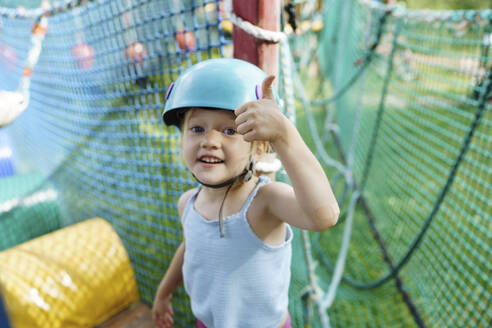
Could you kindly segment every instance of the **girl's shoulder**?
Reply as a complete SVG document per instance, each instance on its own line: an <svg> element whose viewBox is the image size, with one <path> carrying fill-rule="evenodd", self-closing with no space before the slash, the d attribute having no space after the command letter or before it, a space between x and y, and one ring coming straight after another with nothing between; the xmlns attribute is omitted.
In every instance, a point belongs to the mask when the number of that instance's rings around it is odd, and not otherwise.
<svg viewBox="0 0 492 328"><path fill-rule="evenodd" d="M288 184L273 181L262 186L258 191L247 213L246 217L251 228L258 238L266 244L271 246L280 245L285 241L286 231L283 218L277 215L276 211L272 211L272 204L278 204L279 195L283 194L287 190L292 188Z"/></svg>
<svg viewBox="0 0 492 328"><path fill-rule="evenodd" d="M290 223L289 217L292 215L297 217L300 213L297 199L294 190L291 185L283 182L274 181L265 185L259 189L255 204L257 209L256 214L262 214L274 221L283 221Z"/></svg>
<svg viewBox="0 0 492 328"><path fill-rule="evenodd" d="M277 203L278 201L286 198L290 198L289 196L294 195L293 188L289 184L282 182L272 181L260 187L252 205L263 210L263 212L268 212L268 210L272 205Z"/></svg>
<svg viewBox="0 0 492 328"><path fill-rule="evenodd" d="M186 206L187 203L192 196L196 193L197 189L198 188L193 188L183 193L180 197L178 201L178 212L180 217L182 217L182 215Z"/></svg>
<svg viewBox="0 0 492 328"><path fill-rule="evenodd" d="M272 182L266 184L259 189L258 191L258 195L260 199L264 200L268 203L273 198L292 193L293 191L293 187L288 184L283 182L275 181L270 181Z"/></svg>

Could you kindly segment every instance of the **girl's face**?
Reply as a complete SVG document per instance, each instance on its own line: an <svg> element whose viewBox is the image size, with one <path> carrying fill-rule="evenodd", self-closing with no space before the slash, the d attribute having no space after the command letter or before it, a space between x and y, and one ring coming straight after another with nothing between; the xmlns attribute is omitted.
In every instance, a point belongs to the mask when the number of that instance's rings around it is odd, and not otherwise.
<svg viewBox="0 0 492 328"><path fill-rule="evenodd" d="M186 116L182 130L182 152L185 163L187 167L195 176L199 180L208 184L218 184L238 175L242 173L248 162L251 152L251 143L244 141L243 136L236 133L235 126L235 116L233 111L217 109L191 108Z"/></svg>

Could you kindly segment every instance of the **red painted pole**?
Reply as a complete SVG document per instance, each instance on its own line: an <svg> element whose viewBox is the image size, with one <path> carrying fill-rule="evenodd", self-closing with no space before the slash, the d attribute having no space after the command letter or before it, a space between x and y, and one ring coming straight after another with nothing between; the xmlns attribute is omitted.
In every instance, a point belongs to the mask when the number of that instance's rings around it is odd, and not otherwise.
<svg viewBox="0 0 492 328"><path fill-rule="evenodd" d="M277 44L257 39L234 25L233 35L234 57L248 61L258 66L268 74L278 76L278 68L279 48ZM249 22L264 29L275 31L280 31L280 0L233 0L233 9L236 15Z"/></svg>
<svg viewBox="0 0 492 328"><path fill-rule="evenodd" d="M258 13L258 26L264 29L274 31L280 31L280 0L259 0ZM261 68L268 74L278 76L279 49L279 45L275 43L259 42L258 48L259 66Z"/></svg>

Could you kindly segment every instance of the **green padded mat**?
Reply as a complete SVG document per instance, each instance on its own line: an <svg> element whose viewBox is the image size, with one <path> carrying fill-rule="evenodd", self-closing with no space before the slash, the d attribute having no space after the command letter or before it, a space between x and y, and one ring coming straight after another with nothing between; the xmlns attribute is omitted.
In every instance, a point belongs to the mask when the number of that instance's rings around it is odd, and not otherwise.
<svg viewBox="0 0 492 328"><path fill-rule="evenodd" d="M53 188L45 183L46 179L42 174L36 173L30 173L32 174L18 175L0 179L0 251L11 247L57 229L61 226L61 216L59 207L57 201L57 193Z"/></svg>

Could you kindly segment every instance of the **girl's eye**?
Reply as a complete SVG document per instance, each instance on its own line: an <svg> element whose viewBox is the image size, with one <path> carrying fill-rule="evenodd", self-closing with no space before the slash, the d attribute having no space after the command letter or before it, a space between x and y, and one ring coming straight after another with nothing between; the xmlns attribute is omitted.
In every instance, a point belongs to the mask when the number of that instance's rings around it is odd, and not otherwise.
<svg viewBox="0 0 492 328"><path fill-rule="evenodd" d="M236 131L235 130L231 128L228 128L224 130L224 133L227 135L232 135L236 134Z"/></svg>
<svg viewBox="0 0 492 328"><path fill-rule="evenodd" d="M204 131L205 130L201 127L199 126L195 126L190 129L190 130L195 133L200 133Z"/></svg>

